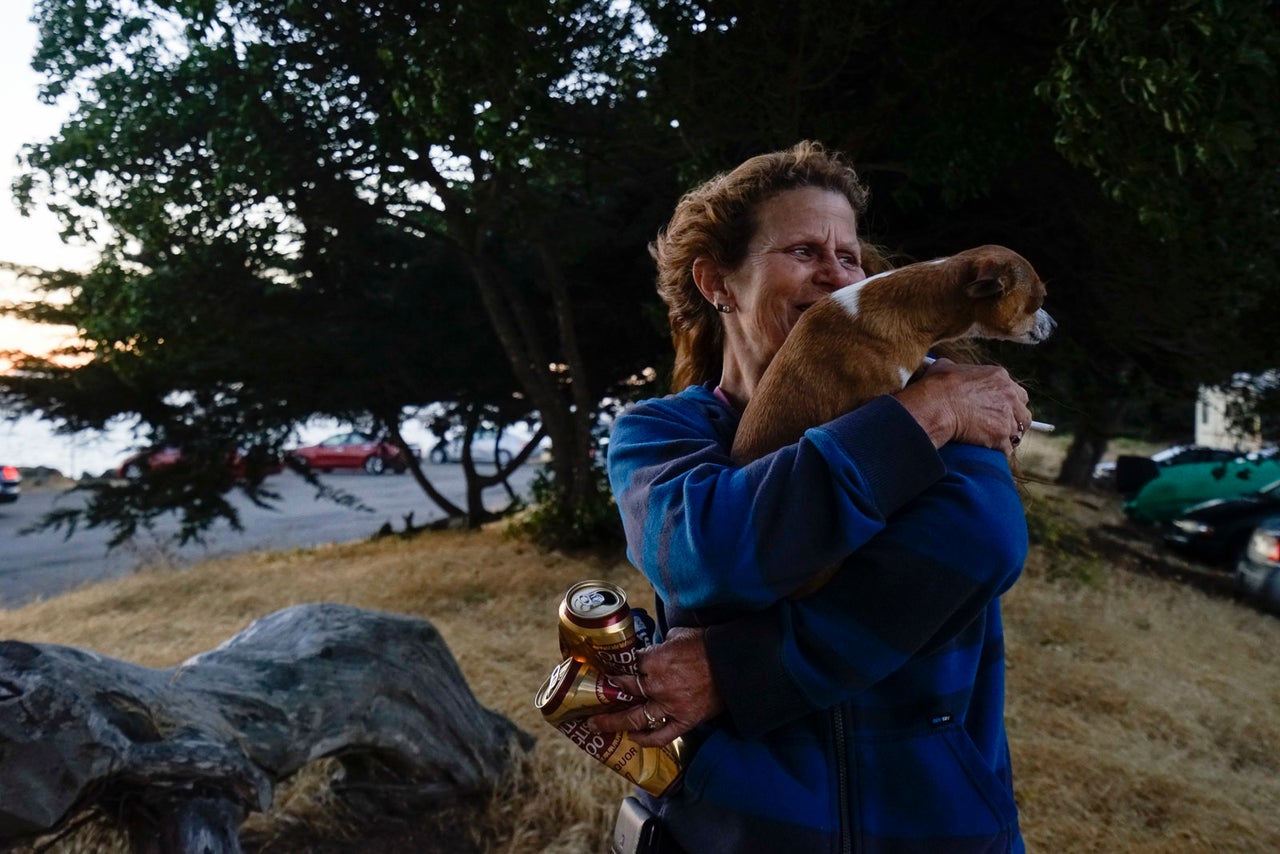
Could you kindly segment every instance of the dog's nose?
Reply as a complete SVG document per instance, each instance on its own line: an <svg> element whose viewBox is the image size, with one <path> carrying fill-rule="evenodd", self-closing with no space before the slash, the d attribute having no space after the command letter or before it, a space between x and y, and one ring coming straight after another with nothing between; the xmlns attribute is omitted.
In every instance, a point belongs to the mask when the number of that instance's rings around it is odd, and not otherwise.
<svg viewBox="0 0 1280 854"><path fill-rule="evenodd" d="M1036 341L1044 341L1052 335L1057 325L1056 321L1045 311L1042 309L1037 311L1036 315L1035 334Z"/></svg>

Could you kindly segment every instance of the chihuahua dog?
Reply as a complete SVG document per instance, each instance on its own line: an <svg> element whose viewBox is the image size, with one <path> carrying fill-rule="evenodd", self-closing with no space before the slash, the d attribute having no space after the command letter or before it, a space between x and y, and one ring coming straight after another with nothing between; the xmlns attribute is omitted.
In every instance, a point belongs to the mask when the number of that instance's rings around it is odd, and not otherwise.
<svg viewBox="0 0 1280 854"><path fill-rule="evenodd" d="M987 245L939 259L904 266L839 289L804 312L765 371L740 421L732 450L732 459L740 465L798 440L806 429L826 422L880 395L900 390L927 359L929 350L939 343L966 338L1000 339L1036 345L1049 337L1057 324L1042 307L1047 289L1028 261L1006 247Z"/></svg>

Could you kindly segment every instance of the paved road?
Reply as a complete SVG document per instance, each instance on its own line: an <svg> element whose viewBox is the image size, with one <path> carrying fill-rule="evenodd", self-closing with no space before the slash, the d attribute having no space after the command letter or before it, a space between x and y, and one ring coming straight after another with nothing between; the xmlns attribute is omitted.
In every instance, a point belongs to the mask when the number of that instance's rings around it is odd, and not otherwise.
<svg viewBox="0 0 1280 854"><path fill-rule="evenodd" d="M75 492L24 493L18 502L0 506L0 607L11 607L39 598L53 596L83 584L124 576L147 564L183 566L206 559L249 551L304 547L362 539L374 533L386 522L403 529L405 515L412 512L415 525L441 518L444 514L427 498L410 475L372 475L338 472L319 476L329 486L353 494L371 509L359 510L316 498L316 490L295 474L287 472L269 479L268 485L281 493L282 499L273 510L260 509L235 492L231 498L241 515L242 533L221 522L206 537L205 545L190 544L180 549L166 537L178 529L174 517L164 517L154 533L141 533L136 541L107 552L108 531L81 529L68 539L60 533L19 534L49 510L82 500ZM425 472L437 489L462 507L465 503L464 481L460 464L428 465ZM526 465L512 479L512 487L526 497L536 467ZM493 508L505 506L506 493L499 488L485 493Z"/></svg>

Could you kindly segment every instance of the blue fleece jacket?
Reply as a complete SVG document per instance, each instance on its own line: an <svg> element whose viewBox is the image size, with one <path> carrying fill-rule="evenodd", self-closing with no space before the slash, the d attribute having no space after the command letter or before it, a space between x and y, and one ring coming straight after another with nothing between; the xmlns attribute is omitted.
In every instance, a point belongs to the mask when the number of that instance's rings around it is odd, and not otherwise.
<svg viewBox="0 0 1280 854"><path fill-rule="evenodd" d="M704 626L712 670L728 711L686 738L694 752L680 788L660 800L648 799L687 852L944 852L1022 851L1003 716L1004 652L998 597L1017 580L1028 544L1022 506L1003 454L974 446L950 445L937 452L917 423L889 396L807 432L799 442L740 468L728 457L739 416L708 389L694 386L679 394L638 404L618 419L610 442L609 475L626 529L629 556L659 594L660 626ZM787 599L817 573L839 561L842 567L819 591Z"/></svg>

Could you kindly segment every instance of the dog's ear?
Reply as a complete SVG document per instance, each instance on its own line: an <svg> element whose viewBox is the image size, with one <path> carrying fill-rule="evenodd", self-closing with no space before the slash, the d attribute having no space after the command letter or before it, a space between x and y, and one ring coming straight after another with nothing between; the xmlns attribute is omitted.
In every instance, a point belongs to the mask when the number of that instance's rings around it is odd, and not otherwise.
<svg viewBox="0 0 1280 854"><path fill-rule="evenodd" d="M975 279L965 287L965 295L975 299L979 299L999 296L1005 292L1006 287L1002 278L998 276Z"/></svg>

